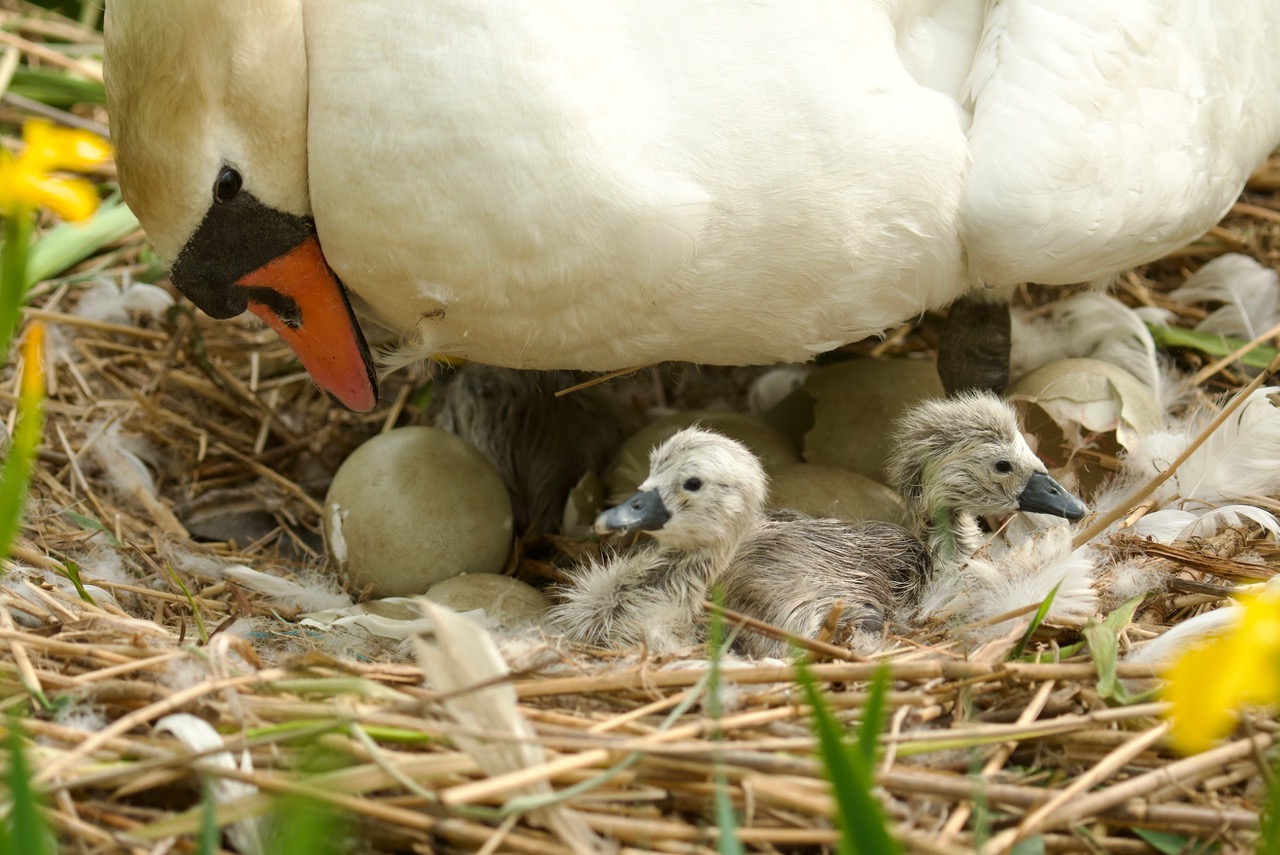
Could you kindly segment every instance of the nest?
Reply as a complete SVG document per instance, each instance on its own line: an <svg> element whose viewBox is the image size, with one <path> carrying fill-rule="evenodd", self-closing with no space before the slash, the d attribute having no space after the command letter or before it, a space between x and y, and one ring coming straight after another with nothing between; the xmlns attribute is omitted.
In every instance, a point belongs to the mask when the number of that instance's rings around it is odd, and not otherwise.
<svg viewBox="0 0 1280 855"><path fill-rule="evenodd" d="M319 499L338 464L364 439L395 426L427 422L429 375L407 370L388 380L391 404L363 417L338 411L318 392L274 334L250 322L213 322L183 307L128 323L87 318L73 311L94 283L146 276L155 267L136 233L34 290L28 314L51 329L47 421L25 526L10 555L0 593L3 702L27 737L46 816L69 852L193 852L207 780L249 785L221 803L217 821L228 825L278 809L280 797L303 796L334 808L367 852L510 851L540 855L576 852L592 834L629 848L673 852L728 851L716 806L725 797L737 817L733 834L751 852L835 848L835 807L792 667L781 663L725 663L722 714L708 713L706 669L647 655L571 649L538 634L508 641L509 672L493 682L512 688L526 735L464 722L451 705L458 693L427 688L422 667L400 646L361 647L298 624L306 604L275 602L212 568L236 565L313 584L325 574ZM1008 660L1014 635L968 650L945 631L895 635L870 659L818 644L812 669L841 721L860 721L874 671L887 661L891 684L876 783L894 833L911 852L1008 851L1020 841L1042 842L1044 851L1171 852L1193 840L1243 851L1256 839L1275 723L1253 713L1233 739L1204 754L1182 759L1167 747L1161 702L1118 702L1073 630L1040 630L1029 647L1041 661ZM1275 573L1276 547L1243 531L1182 549L1129 542L1114 547L1145 552L1175 581L1166 592L1148 596L1119 633L1121 650L1220 603L1242 572L1232 557L1247 549L1263 556L1254 578ZM1132 304L1169 305L1162 293L1188 269L1229 250L1280 266L1280 155L1256 174L1245 199L1208 236L1163 261L1120 277L1118 295ZM518 545L512 573L543 584L563 557L590 546L543 538ZM156 724L178 712L212 723L222 744L196 752ZM931 349L937 337L929 324L850 350L874 355ZM536 748L533 761L495 772L475 743ZM1220 365L1203 378L1208 393L1238 388L1245 380ZM13 428L17 364L9 362L0 413ZM1150 681L1151 668L1120 663L1116 679ZM556 825L562 808L576 818L578 837ZM1022 299L1036 304L1051 293L1029 290ZM68 578L68 567L87 588L82 596ZM684 370L656 372L668 385Z"/></svg>

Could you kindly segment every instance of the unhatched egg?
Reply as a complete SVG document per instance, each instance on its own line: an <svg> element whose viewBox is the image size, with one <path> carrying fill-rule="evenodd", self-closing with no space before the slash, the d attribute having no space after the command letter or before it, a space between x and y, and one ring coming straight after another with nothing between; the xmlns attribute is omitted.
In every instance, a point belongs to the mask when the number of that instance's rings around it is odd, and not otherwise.
<svg viewBox="0 0 1280 855"><path fill-rule="evenodd" d="M326 496L324 521L330 554L340 573L348 575L356 591L371 585L374 596L409 596L426 591L429 586L462 573L499 573L506 564L512 538L512 512L507 492L494 466L476 449L448 432L428 427L405 427L377 436L359 447L340 467Z"/></svg>

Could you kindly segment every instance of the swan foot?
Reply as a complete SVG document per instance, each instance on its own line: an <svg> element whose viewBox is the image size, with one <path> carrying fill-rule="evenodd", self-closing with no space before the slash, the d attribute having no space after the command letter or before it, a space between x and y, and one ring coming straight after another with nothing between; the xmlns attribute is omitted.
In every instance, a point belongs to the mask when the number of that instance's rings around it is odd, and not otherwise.
<svg viewBox="0 0 1280 855"><path fill-rule="evenodd" d="M1011 327L1009 303L1003 296L994 300L981 296L966 295L957 300L950 308L939 346L938 372L946 392L951 395L970 390L987 390L998 393L1008 384L1010 368Z"/></svg>

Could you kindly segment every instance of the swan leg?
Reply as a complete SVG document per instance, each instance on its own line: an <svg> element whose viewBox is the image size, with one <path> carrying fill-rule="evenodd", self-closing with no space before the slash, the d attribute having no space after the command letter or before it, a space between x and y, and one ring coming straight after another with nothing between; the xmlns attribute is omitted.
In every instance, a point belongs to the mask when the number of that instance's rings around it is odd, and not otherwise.
<svg viewBox="0 0 1280 855"><path fill-rule="evenodd" d="M963 296L951 305L939 345L938 372L946 392L951 395L968 390L988 390L999 393L1008 383L1011 340L1011 325L1009 303L1010 289L996 289L989 291L977 291Z"/></svg>
<svg viewBox="0 0 1280 855"><path fill-rule="evenodd" d="M511 497L516 531L536 533L558 529L566 498L584 472L601 473L616 449L631 430L633 418L605 387L590 387L572 395L556 398L555 392L579 380L572 372L508 369L468 363L445 375L443 403L434 420L435 427L450 431L480 450L498 469Z"/></svg>

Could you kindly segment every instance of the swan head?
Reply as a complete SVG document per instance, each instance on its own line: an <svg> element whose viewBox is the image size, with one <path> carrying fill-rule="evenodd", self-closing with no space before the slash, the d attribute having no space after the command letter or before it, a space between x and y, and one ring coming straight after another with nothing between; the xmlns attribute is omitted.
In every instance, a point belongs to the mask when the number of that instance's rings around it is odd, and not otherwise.
<svg viewBox="0 0 1280 855"><path fill-rule="evenodd" d="M700 428L687 428L675 434L651 452L649 475L635 494L599 516L594 526L598 532L647 531L664 547L685 550L722 549L728 552L763 513L769 483L761 462L744 445L720 434Z"/></svg>
<svg viewBox="0 0 1280 855"><path fill-rule="evenodd" d="M307 142L307 71L300 0L255 1L187 0L160 8L145 0L112 0L105 16L105 72L107 97L121 189L179 290L214 318L229 318L251 310L289 342L319 386L347 408L364 411L376 405L376 380L368 350L342 286L327 265L317 239L309 201Z"/></svg>
<svg viewBox="0 0 1280 855"><path fill-rule="evenodd" d="M920 517L927 521L940 512L957 512L974 516L999 515L1022 511L1054 515L1074 521L1085 517L1087 506L1054 480L1022 436L1016 415L1010 406L989 392L973 392L923 403L907 413L900 424L896 446L885 468L890 480Z"/></svg>

